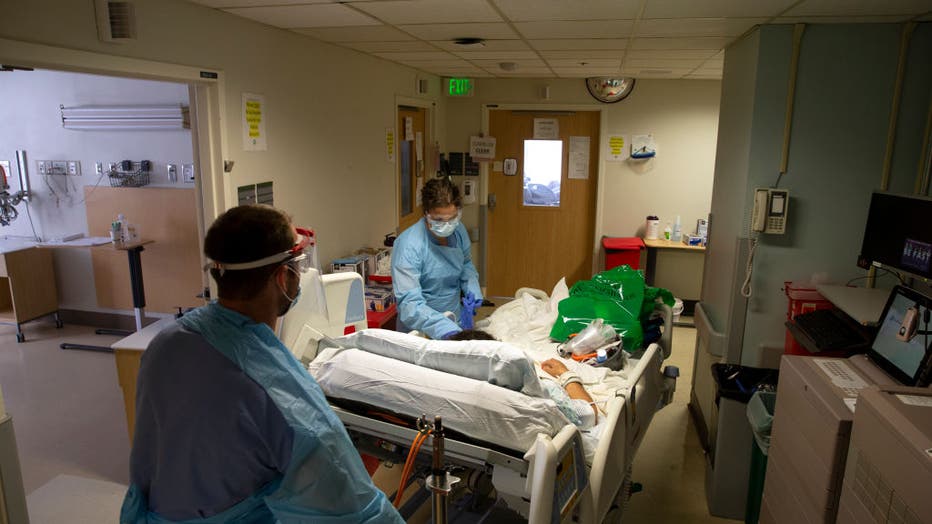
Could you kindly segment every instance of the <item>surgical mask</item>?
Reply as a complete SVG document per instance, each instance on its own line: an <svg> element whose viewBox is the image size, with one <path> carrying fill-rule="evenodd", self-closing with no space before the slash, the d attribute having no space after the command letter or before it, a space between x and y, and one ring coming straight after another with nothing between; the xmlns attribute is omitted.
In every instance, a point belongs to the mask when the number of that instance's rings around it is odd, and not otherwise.
<svg viewBox="0 0 932 524"><path fill-rule="evenodd" d="M456 216L446 221L433 219L428 215L426 218L429 228L435 235L441 238L450 237L456 229L460 222L461 212L458 212Z"/></svg>
<svg viewBox="0 0 932 524"><path fill-rule="evenodd" d="M279 284L279 288L284 297L289 301L288 305L286 306L280 311L278 316L281 317L285 316L292 307L296 304L299 299L301 295L300 277L300 273L295 270L289 266L287 266L289 271L291 271L297 275L299 279L299 284L294 298L289 297L287 291Z"/></svg>

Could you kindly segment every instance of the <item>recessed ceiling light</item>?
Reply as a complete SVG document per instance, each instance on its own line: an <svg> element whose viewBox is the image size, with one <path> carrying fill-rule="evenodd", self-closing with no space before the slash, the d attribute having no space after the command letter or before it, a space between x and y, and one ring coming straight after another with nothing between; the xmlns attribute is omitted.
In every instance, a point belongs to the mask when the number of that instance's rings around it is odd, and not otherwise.
<svg viewBox="0 0 932 524"><path fill-rule="evenodd" d="M453 43L457 46L461 48L479 48L484 47L484 40L480 38L474 37L461 37L453 39Z"/></svg>
<svg viewBox="0 0 932 524"><path fill-rule="evenodd" d="M518 68L518 64L514 62L501 62L500 64L499 62L499 67L503 70L509 72L514 71Z"/></svg>

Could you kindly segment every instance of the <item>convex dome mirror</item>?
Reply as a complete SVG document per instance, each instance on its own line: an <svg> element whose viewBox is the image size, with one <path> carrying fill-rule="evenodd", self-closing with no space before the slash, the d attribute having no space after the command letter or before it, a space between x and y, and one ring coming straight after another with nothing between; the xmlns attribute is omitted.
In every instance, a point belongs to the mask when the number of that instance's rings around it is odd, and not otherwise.
<svg viewBox="0 0 932 524"><path fill-rule="evenodd" d="M596 100L605 103L615 103L627 97L633 89L635 84L635 79L628 77L590 77L586 79L586 85L589 92Z"/></svg>

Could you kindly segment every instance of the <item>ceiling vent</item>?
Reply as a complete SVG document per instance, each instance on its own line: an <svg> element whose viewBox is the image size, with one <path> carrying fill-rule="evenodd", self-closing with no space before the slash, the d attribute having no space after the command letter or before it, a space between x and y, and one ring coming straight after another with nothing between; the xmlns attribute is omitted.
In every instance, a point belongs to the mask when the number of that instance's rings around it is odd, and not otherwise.
<svg viewBox="0 0 932 524"><path fill-rule="evenodd" d="M475 37L461 37L453 39L453 43L460 49L477 49L485 47L485 42L483 39Z"/></svg>
<svg viewBox="0 0 932 524"><path fill-rule="evenodd" d="M134 8L133 2L109 0L95 0L96 21L100 40L113 43L122 43L136 39L136 30Z"/></svg>

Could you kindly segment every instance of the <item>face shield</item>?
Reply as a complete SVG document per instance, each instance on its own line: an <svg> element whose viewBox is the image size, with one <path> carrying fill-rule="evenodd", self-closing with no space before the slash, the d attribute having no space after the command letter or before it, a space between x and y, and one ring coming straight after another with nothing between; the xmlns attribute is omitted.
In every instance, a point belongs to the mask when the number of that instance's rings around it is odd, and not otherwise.
<svg viewBox="0 0 932 524"><path fill-rule="evenodd" d="M314 316L326 321L329 317L322 281L315 232L308 228L296 227L297 241L291 249L250 262L234 263L226 263L218 261L210 261L204 269L217 269L221 276L227 271L245 270L278 264L286 264L298 274L300 278L301 297L293 307L291 311L300 311L309 316L303 320L307 323Z"/></svg>

